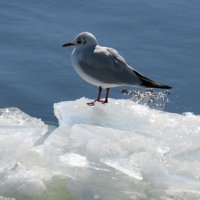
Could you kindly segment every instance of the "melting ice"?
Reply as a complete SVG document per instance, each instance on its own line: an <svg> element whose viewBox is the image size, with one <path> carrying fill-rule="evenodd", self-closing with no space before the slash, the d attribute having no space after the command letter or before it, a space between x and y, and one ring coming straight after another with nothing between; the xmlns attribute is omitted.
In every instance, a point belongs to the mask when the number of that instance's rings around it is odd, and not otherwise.
<svg viewBox="0 0 200 200"><path fill-rule="evenodd" d="M141 105L129 100L119 100L109 99L109 103L105 105L97 102L95 107L86 106L88 99L82 98L75 101L62 102L54 104L54 111L59 123L58 127L47 126L39 119L33 118L17 109L7 109L1 110L0 123L0 195L0 199L64 199L79 199L88 200L92 199L109 200L135 199L139 200L188 199L200 199L200 117L191 113L186 113L181 115L152 109L145 105Z"/></svg>

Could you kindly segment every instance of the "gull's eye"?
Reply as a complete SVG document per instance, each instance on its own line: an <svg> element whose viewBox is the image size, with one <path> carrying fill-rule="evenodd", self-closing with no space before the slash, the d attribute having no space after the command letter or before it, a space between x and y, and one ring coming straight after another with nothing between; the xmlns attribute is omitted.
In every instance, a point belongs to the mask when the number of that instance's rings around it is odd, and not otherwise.
<svg viewBox="0 0 200 200"><path fill-rule="evenodd" d="M82 42L80 40L76 42L79 44Z"/></svg>

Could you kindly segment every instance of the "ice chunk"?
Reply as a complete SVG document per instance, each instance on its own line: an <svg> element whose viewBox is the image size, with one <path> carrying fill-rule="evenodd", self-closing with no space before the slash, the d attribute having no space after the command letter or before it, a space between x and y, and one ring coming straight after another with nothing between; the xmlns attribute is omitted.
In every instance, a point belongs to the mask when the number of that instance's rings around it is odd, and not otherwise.
<svg viewBox="0 0 200 200"><path fill-rule="evenodd" d="M1 181L0 194L2 194L6 196L12 194L13 197L18 197L19 199L18 195L22 196L23 197L27 196L28 197L33 197L35 198L41 196L41 195L44 191L46 189L45 185L38 176L37 174L32 171L28 171L21 165L19 165L16 170L12 171L8 171L3 174L1 174Z"/></svg>
<svg viewBox="0 0 200 200"><path fill-rule="evenodd" d="M66 199L75 200L76 198L67 190L66 185L67 181L65 177L66 176L54 176L52 172L50 172L47 168L43 168L38 166L35 166L28 170L22 165L19 162L15 170L8 170L3 173L0 174L0 192L1 196L6 197L14 198L22 200L33 199L46 199L50 200L61 199Z"/></svg>
<svg viewBox="0 0 200 200"><path fill-rule="evenodd" d="M55 113L59 121L59 126L44 143L44 155L50 169L59 174L63 174L67 176L67 188L80 199L160 199L161 195L163 198L182 199L185 191L187 195L192 194L196 198L198 194L199 187L195 181L200 179L198 170L199 166L200 122L200 116L196 116L190 113L181 115L150 109L148 106L140 105L129 100L117 100L109 99L109 104L103 105L99 103L92 107L86 105L87 100L83 98L76 101L58 103L54 105ZM196 158L196 162L190 162ZM176 190L180 186L181 190ZM194 185L194 191L191 189Z"/></svg>
<svg viewBox="0 0 200 200"><path fill-rule="evenodd" d="M101 162L104 163L109 166L112 167L117 170L129 176L139 180L142 180L143 178L141 174L139 166L133 161L135 160L130 159L130 157L126 158L110 158L102 159Z"/></svg>
<svg viewBox="0 0 200 200"><path fill-rule="evenodd" d="M102 145L100 141L95 139L93 139L89 141L86 148L87 148L86 154L87 160L94 162L100 162L101 159L104 155L103 156L104 152L104 145Z"/></svg>
<svg viewBox="0 0 200 200"><path fill-rule="evenodd" d="M38 139L47 132L48 127L39 119L34 118L24 113L18 109L12 108L8 108L10 109L1 109L0 112L0 145L0 171L6 168L10 169L11 168L21 159L30 148L32 148Z"/></svg>
<svg viewBox="0 0 200 200"><path fill-rule="evenodd" d="M147 135L146 137L144 132L132 131L131 132L98 126L79 124L75 124L72 128L70 137L74 139L79 142L81 146L86 146L90 140L95 139L99 140L101 143L105 144L109 144L107 148L112 147L110 146L115 145L116 148L116 153L119 157L119 155L132 154L132 153L137 151L139 152L144 150L153 152L157 157L161 156L161 157L165 154L169 152L169 146L166 142L162 141L163 140L158 141L155 139L148 136ZM117 143L118 146L116 146Z"/></svg>
<svg viewBox="0 0 200 200"><path fill-rule="evenodd" d="M152 177L163 175L167 174L168 172L165 165L157 159L149 152L143 152L139 153L136 153L131 155L130 158L131 161L139 166L143 177L147 180L148 180Z"/></svg>
<svg viewBox="0 0 200 200"><path fill-rule="evenodd" d="M0 143L1 141L0 150L0 199L5 200L13 200L18 199L22 200L33 199L46 199L50 200L59 199L76 199L66 188L67 181L65 175L54 175L52 171L47 166L44 157L44 146L42 145L47 136L44 134L47 134L48 126L43 123L40 119L33 118L18 109L12 108L10 109L2 109L0 117ZM55 129L53 126L51 129Z"/></svg>
<svg viewBox="0 0 200 200"><path fill-rule="evenodd" d="M135 199L139 200L170 199L199 199L200 161L200 117L190 113L180 115L151 109L147 106L137 104L129 100L119 100L109 99L109 103L105 105L97 102L94 107L87 106L87 99L83 98L76 101L62 102L54 105L56 115L59 121L58 128L52 127L53 132L46 133L47 127L44 123L23 113L17 109L6 109L2 111L0 118L0 138L1 142L0 151L1 158L0 185L0 198L7 199L11 198L18 199L46 199L50 200L59 199L76 199L88 200L92 199L111 200ZM70 192L76 196L75 198Z"/></svg>
<svg viewBox="0 0 200 200"><path fill-rule="evenodd" d="M35 166L46 167L46 163L44 159L43 150L44 152L44 147L43 145L40 145L36 146L32 147L34 148L29 149L22 159L21 162L23 165L24 166L28 169L29 169Z"/></svg>

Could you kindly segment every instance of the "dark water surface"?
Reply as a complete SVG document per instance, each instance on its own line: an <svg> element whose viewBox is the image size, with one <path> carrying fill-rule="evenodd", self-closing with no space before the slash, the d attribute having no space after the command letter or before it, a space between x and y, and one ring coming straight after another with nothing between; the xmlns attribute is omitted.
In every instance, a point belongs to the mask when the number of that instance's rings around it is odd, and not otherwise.
<svg viewBox="0 0 200 200"><path fill-rule="evenodd" d="M200 78L200 58L199 54L200 50L200 2L197 0L185 1L181 0L173 1L122 1L118 2L114 1L66 1L62 0L56 1L42 1L38 2L32 1L6 1L0 1L0 66L1 70L0 77L0 108L12 107L16 107L29 114L34 117L40 118L45 122L51 124L56 124L58 120L54 117L53 110L53 104L60 101L75 100L84 96L93 99L97 97L98 89L94 86L87 83L78 76L74 70L71 63L71 57L72 48L62 48L63 44L72 41L76 35L83 31L87 31L93 33L101 46L108 46L117 49L120 54L125 58L128 64L149 78L161 83L169 85L173 87L169 96L170 103L167 104L166 111L179 113L188 112L193 112L200 115ZM118 99L123 98L130 98L121 94L122 87L110 89L110 97ZM136 88L127 88L133 90L139 90Z"/></svg>

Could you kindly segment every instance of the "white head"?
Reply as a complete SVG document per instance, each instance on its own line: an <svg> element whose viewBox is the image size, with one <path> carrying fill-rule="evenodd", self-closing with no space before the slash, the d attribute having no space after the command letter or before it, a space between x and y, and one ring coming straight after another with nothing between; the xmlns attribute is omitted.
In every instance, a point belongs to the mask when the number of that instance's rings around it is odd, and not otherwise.
<svg viewBox="0 0 200 200"><path fill-rule="evenodd" d="M79 48L87 48L92 46L96 46L97 45L97 41L95 37L95 36L88 32L83 32L78 35L76 37L71 43L64 44L63 47L69 46L73 46L78 49Z"/></svg>

